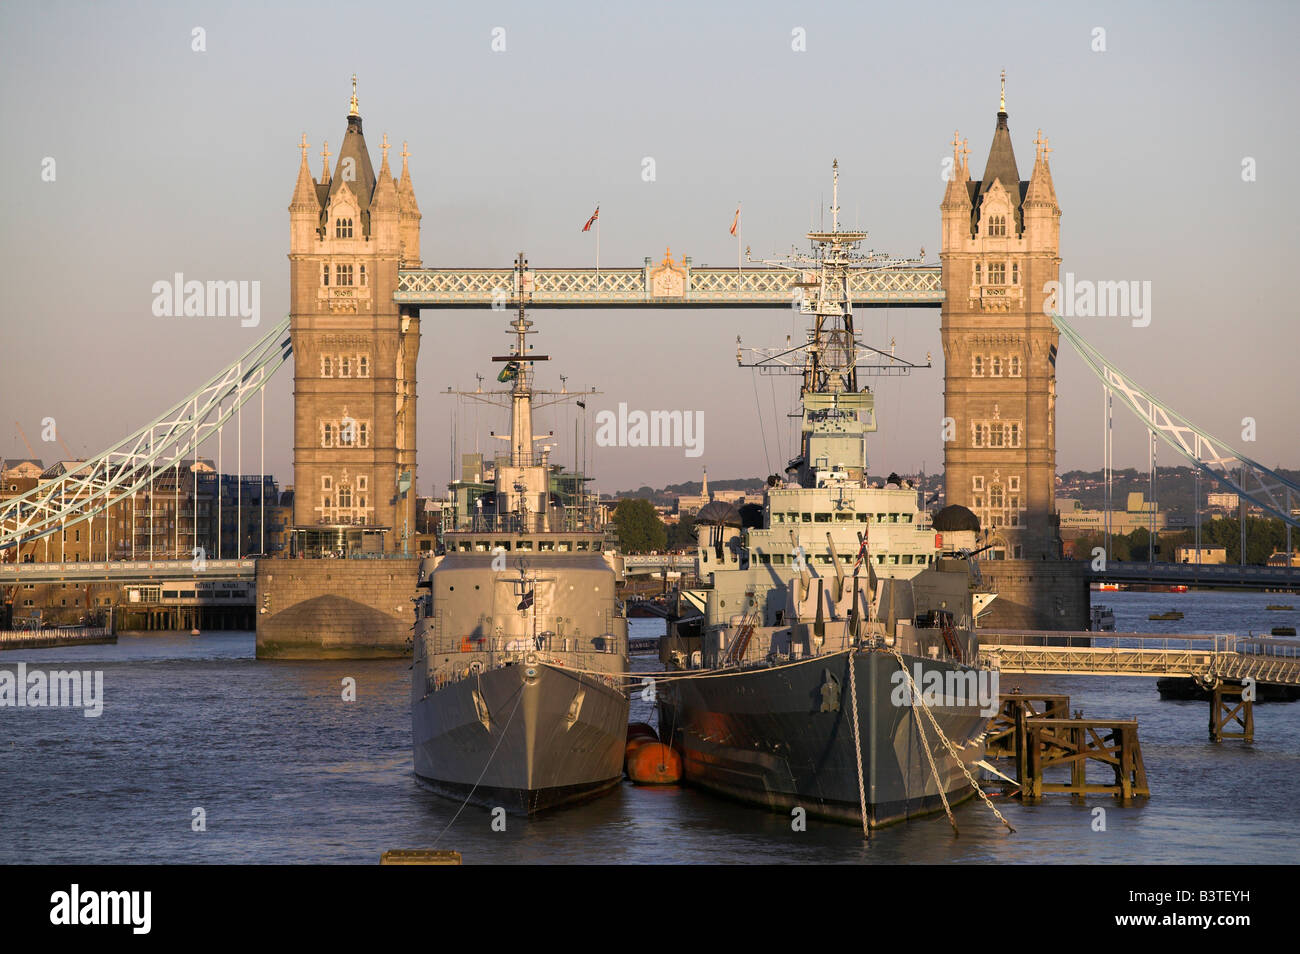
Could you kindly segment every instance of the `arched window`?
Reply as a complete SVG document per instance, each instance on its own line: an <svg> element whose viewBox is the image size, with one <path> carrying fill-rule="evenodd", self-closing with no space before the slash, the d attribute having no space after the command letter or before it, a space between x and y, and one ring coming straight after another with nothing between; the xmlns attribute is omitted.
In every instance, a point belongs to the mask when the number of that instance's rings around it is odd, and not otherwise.
<svg viewBox="0 0 1300 954"><path fill-rule="evenodd" d="M321 362L322 372L322 377L333 377L333 366L331 357L327 356L322 356Z"/></svg>
<svg viewBox="0 0 1300 954"><path fill-rule="evenodd" d="M353 237L353 220L349 217L336 219L336 238L349 238Z"/></svg>
<svg viewBox="0 0 1300 954"><path fill-rule="evenodd" d="M988 229L988 235L993 236L1006 236L1006 220L1004 215L994 215L990 217Z"/></svg>
<svg viewBox="0 0 1300 954"><path fill-rule="evenodd" d="M1019 270L1018 263L1012 263L1012 285L1019 284Z"/></svg>
<svg viewBox="0 0 1300 954"><path fill-rule="evenodd" d="M352 492L350 487L345 484L341 484L338 493L338 504L340 508L350 508L352 505Z"/></svg>
<svg viewBox="0 0 1300 954"><path fill-rule="evenodd" d="M1018 424L1011 424L1009 427L1009 446L1016 447L1020 447L1020 429Z"/></svg>
<svg viewBox="0 0 1300 954"><path fill-rule="evenodd" d="M989 493L989 504L991 508L1000 509L1003 507L1003 489L1000 483L995 483L990 486Z"/></svg>
<svg viewBox="0 0 1300 954"><path fill-rule="evenodd" d="M361 447L369 447L368 432L368 425L363 422L359 424L359 441Z"/></svg>
<svg viewBox="0 0 1300 954"><path fill-rule="evenodd" d="M333 426L329 423L325 423L323 426L323 431L322 446L327 447L333 447Z"/></svg>
<svg viewBox="0 0 1300 954"><path fill-rule="evenodd" d="M335 269L336 284L340 286L353 286L353 266L350 264L338 264Z"/></svg>
<svg viewBox="0 0 1300 954"><path fill-rule="evenodd" d="M345 355L340 358L340 377L349 377L351 369L351 361L349 357Z"/></svg>
<svg viewBox="0 0 1300 954"><path fill-rule="evenodd" d="M1002 370L1002 362L1000 356L994 356L992 359L992 376L996 377L1001 376Z"/></svg>
<svg viewBox="0 0 1300 954"><path fill-rule="evenodd" d="M1016 355L1012 355L1009 359L1009 375L1013 377L1019 377L1021 372L1020 365L1020 358Z"/></svg>
<svg viewBox="0 0 1300 954"><path fill-rule="evenodd" d="M360 355L358 358L358 377L369 377L369 370L368 355Z"/></svg>
<svg viewBox="0 0 1300 954"><path fill-rule="evenodd" d="M322 286L329 286L330 282L330 264L324 263L322 270Z"/></svg>
<svg viewBox="0 0 1300 954"><path fill-rule="evenodd" d="M359 284L363 287L367 286L367 274L365 265L361 264L359 267Z"/></svg>
<svg viewBox="0 0 1300 954"><path fill-rule="evenodd" d="M974 284L977 286L981 284L981 265L977 262L974 267Z"/></svg>
<svg viewBox="0 0 1300 954"><path fill-rule="evenodd" d="M976 355L973 360L973 376L984 376L984 365L982 356Z"/></svg>

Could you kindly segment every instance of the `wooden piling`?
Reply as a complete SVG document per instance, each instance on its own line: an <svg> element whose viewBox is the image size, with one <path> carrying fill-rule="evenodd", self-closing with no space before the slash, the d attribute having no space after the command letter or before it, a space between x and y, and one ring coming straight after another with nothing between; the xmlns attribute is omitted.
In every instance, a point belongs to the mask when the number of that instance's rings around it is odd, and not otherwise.
<svg viewBox="0 0 1300 954"><path fill-rule="evenodd" d="M1243 688L1241 684L1220 683L1211 690L1209 722L1209 737L1212 742L1221 742L1226 739L1240 739L1246 742L1253 742L1254 728L1253 709L1254 701L1243 698ZM1238 728L1229 729L1230 725Z"/></svg>
<svg viewBox="0 0 1300 954"><path fill-rule="evenodd" d="M1024 722L1024 749L1017 756L1021 798L1027 803L1039 802L1044 794L1059 793L1081 796L1092 794L1111 794L1124 803L1136 797L1149 797L1150 791L1143 763L1135 720L1103 720L1056 718L1026 718ZM1113 769L1114 780L1111 784L1089 782L1087 777L1088 762L1099 762ZM1070 783L1044 781L1044 773L1050 769L1070 767Z"/></svg>

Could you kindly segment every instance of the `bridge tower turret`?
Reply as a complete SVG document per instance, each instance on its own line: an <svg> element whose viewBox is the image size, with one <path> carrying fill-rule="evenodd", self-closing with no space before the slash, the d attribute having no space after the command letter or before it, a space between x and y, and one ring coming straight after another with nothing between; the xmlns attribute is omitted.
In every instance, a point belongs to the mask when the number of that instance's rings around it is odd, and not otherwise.
<svg viewBox="0 0 1300 954"><path fill-rule="evenodd" d="M303 157L290 207L291 332L294 356L294 537L301 552L356 550L401 552L415 531L416 364L419 342L418 309L404 309L392 300L403 261L419 262L419 214L404 147L401 183L389 170L387 135L383 138L381 166L376 176L364 137L354 78L346 131L331 175L328 146L324 147L321 179L312 180L303 136Z"/></svg>

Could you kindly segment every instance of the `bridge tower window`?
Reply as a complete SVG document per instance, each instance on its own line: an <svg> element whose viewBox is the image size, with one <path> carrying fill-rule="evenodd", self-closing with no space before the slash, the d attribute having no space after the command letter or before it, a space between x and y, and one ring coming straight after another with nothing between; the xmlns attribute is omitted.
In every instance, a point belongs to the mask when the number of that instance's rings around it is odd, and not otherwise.
<svg viewBox="0 0 1300 954"><path fill-rule="evenodd" d="M336 220L336 238L349 238L353 237L353 221L351 217L341 217Z"/></svg>
<svg viewBox="0 0 1300 954"><path fill-rule="evenodd" d="M982 356L976 355L973 359L973 376L984 376L984 364Z"/></svg>
<svg viewBox="0 0 1300 954"><path fill-rule="evenodd" d="M336 284L340 286L353 286L353 266L350 264L339 264L335 266L335 272Z"/></svg>

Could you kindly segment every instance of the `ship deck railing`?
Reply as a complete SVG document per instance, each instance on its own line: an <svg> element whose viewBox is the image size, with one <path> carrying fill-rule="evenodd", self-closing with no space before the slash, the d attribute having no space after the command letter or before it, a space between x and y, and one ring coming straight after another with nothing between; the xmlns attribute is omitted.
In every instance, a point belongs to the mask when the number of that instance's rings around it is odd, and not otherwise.
<svg viewBox="0 0 1300 954"><path fill-rule="evenodd" d="M540 632L536 637L529 635L489 635L435 636L430 639L427 651L429 655L465 653L484 653L492 655L511 656L529 653L574 653L604 656L626 654L628 647L627 638L610 633L593 636L563 635Z"/></svg>
<svg viewBox="0 0 1300 954"><path fill-rule="evenodd" d="M771 665L775 663L796 662L842 653L856 646L861 649L877 649L892 650L898 644L886 636L880 624L868 624L868 630L856 641L845 632L826 635L820 647L810 646L809 652L798 655L777 652L761 637L767 635L757 632L752 635L741 659L726 662L730 643L721 647L709 668L732 668L741 669ZM961 665L973 665L978 659L958 657L941 644L935 654L925 653L926 658ZM937 627L916 627L915 633L940 632ZM901 652L917 655L917 647L899 646ZM731 640L736 638L737 628L732 628ZM776 629L788 628L788 624L784 624ZM832 623L842 623L839 619Z"/></svg>

